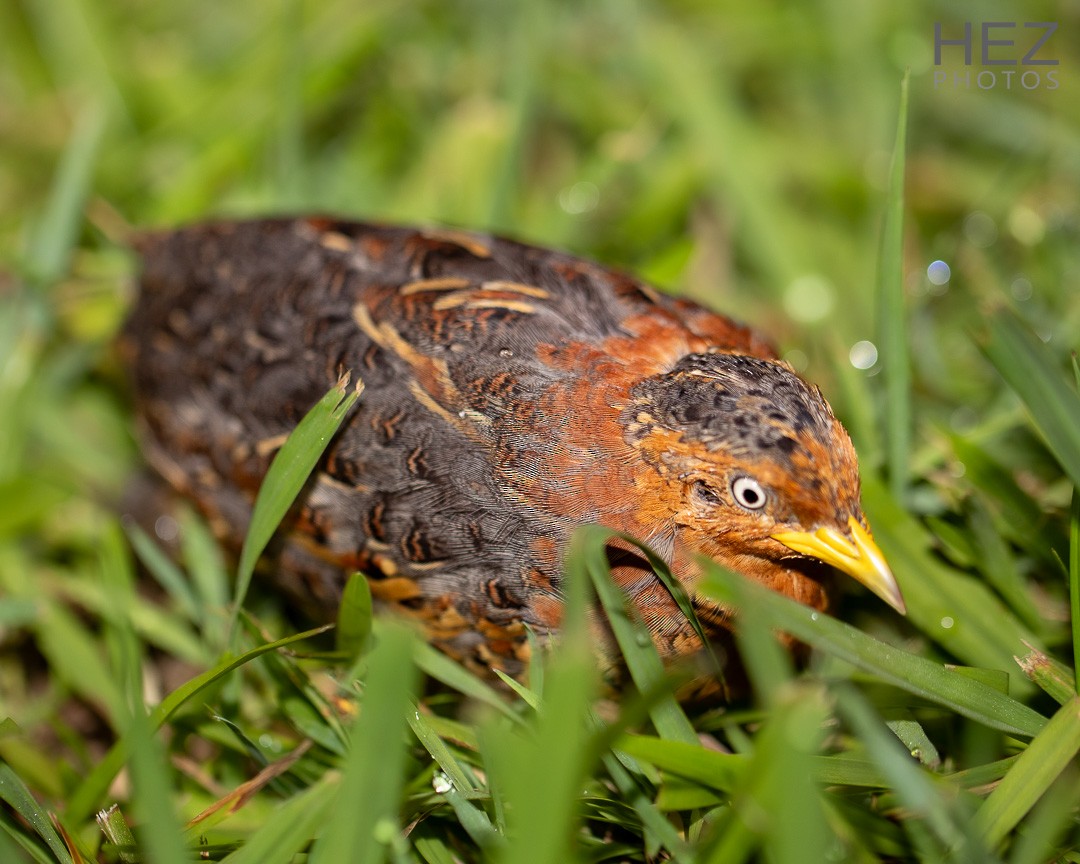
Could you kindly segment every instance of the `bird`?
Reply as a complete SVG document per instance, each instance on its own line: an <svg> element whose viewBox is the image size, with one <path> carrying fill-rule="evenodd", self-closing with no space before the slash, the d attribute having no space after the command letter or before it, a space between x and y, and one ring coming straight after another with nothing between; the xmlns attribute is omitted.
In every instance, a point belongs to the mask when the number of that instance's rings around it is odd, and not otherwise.
<svg viewBox="0 0 1080 864"><path fill-rule="evenodd" d="M703 556L818 611L832 607L836 570L858 581L903 615L904 599L861 508L858 460L852 442L818 387L804 381L755 330L688 300L673 297L630 275L569 254L482 233L362 223L326 215L215 221L144 233L134 242L141 259L137 298L119 337L146 459L176 493L195 502L218 537L234 550L242 543L258 488L276 451L305 413L346 373L364 381L363 395L332 440L272 547L274 577L307 609L331 616L350 572L364 572L376 604L418 623L430 643L477 672L521 677L529 665L531 631L545 643L557 635L562 620L567 548L576 527L594 522L642 541L664 560L688 595L706 638L722 644L737 623L731 609L699 592ZM701 638L638 548L614 539L608 548L612 575L667 663L701 653Z"/></svg>

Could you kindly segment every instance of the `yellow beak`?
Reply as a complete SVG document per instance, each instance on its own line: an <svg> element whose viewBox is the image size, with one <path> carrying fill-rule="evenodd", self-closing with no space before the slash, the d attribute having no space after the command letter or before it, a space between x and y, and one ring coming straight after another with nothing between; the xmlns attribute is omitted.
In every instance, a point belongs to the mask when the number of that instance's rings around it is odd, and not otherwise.
<svg viewBox="0 0 1080 864"><path fill-rule="evenodd" d="M896 581L880 550L869 533L854 517L849 517L850 539L833 528L822 527L813 532L785 532L772 535L773 538L798 553L821 560L849 575L868 588L901 614L906 614L906 605Z"/></svg>

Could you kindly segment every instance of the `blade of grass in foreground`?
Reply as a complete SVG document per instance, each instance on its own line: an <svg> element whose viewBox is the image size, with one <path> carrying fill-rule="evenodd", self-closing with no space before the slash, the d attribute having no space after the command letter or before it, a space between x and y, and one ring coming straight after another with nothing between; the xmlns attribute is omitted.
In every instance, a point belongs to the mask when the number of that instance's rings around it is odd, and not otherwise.
<svg viewBox="0 0 1080 864"><path fill-rule="evenodd" d="M975 825L989 846L996 846L1018 824L1080 751L1080 695L1061 707L1018 759L976 814Z"/></svg>
<svg viewBox="0 0 1080 864"><path fill-rule="evenodd" d="M648 633L641 621L633 617L626 598L612 580L607 554L607 542L614 538L626 539L617 533L597 525L587 525L575 531L567 558L567 570L573 578L580 578L583 569L591 580L634 683L641 693L650 693L662 686L665 676L663 665ZM660 699L649 714L662 737L694 743L699 739L673 695Z"/></svg>
<svg viewBox="0 0 1080 864"><path fill-rule="evenodd" d="M942 846L939 853L948 847L957 852L959 861L979 861L978 850L971 849L955 808L948 805L945 796L941 794L930 779L875 714L866 700L853 688L843 688L837 691L838 705L842 714L865 745L868 756L880 769L905 807L925 820Z"/></svg>
<svg viewBox="0 0 1080 864"><path fill-rule="evenodd" d="M989 317L989 339L981 347L1000 374L1024 403L1038 431L1075 485L1080 487L1080 398L1066 383L1058 367L1041 341L1012 312L1001 310Z"/></svg>
<svg viewBox="0 0 1080 864"><path fill-rule="evenodd" d="M338 382L303 418L284 443L272 462L256 499L250 524L241 553L230 629L235 632L236 618L245 598L257 561L327 446L363 390L363 383L358 380L352 393L347 392L349 377L347 372Z"/></svg>
<svg viewBox="0 0 1080 864"><path fill-rule="evenodd" d="M336 649L346 656L346 662L353 662L364 650L371 636L373 615L372 596L367 580L362 573L356 572L349 577L343 592L337 617Z"/></svg>
<svg viewBox="0 0 1080 864"><path fill-rule="evenodd" d="M183 864L186 858L181 832L171 798L170 773L162 744L154 735L156 727L146 711L142 694L143 682L141 647L132 623L135 577L129 552L118 522L111 522L100 539L100 565L102 585L113 600L105 613L104 640L110 649L112 673L122 689L123 705L117 718L117 725L128 744L128 764L134 793L132 800L139 826L136 832L140 850L150 859L161 864Z"/></svg>
<svg viewBox="0 0 1080 864"><path fill-rule="evenodd" d="M765 860L785 864L827 860L831 834L823 808L820 791L813 775L815 757L823 741L830 712L829 700L821 683L802 681L777 694L764 725L755 736L754 747L732 796L732 804L719 815L713 846L704 857L706 861L727 864L747 860L759 845L763 847Z"/></svg>
<svg viewBox="0 0 1080 864"><path fill-rule="evenodd" d="M893 647L827 615L813 610L721 568L712 561L702 560L706 575L700 590L725 602L745 602L741 612L754 620L757 626L768 626L789 633L804 642L878 676L881 680L940 704L991 727L1016 735L1032 737L1045 726L1046 720L1034 710L981 682L950 670L943 665Z"/></svg>
<svg viewBox="0 0 1080 864"><path fill-rule="evenodd" d="M328 625L258 646L235 658L227 658L217 666L193 678L169 694L151 713L152 726L156 729L166 722L181 705L201 691L232 671L264 653L320 634L329 629ZM95 807L113 779L123 766L126 755L126 743L122 740L116 743L79 786L69 799L65 817L73 823L83 819Z"/></svg>
<svg viewBox="0 0 1080 864"><path fill-rule="evenodd" d="M314 785L288 799L247 840L239 849L222 859L222 864L290 864L307 845L325 823L328 814L338 792L340 784L337 779L325 777Z"/></svg>
<svg viewBox="0 0 1080 864"><path fill-rule="evenodd" d="M100 105L91 103L84 106L53 183L46 211L35 227L27 252L27 268L29 277L40 287L47 287L65 275L77 239L83 206L89 190L98 149L106 127L106 113Z"/></svg>
<svg viewBox="0 0 1080 864"><path fill-rule="evenodd" d="M1074 673L1066 664L1047 654L1036 649L1032 649L1022 656L1016 658L1018 664L1025 674L1061 706L1078 694L1074 680Z"/></svg>
<svg viewBox="0 0 1080 864"><path fill-rule="evenodd" d="M931 540L924 526L901 506L872 473L863 478L863 505L875 531L875 537L896 575L908 605L908 618L928 636L968 665L1013 670L1009 685L1014 695L1023 696L1033 691L1030 681L1016 671L1013 658L1029 643L1037 645L1039 641L981 581L944 563L932 553Z"/></svg>
<svg viewBox="0 0 1080 864"><path fill-rule="evenodd" d="M129 744L130 755L129 764L135 801L140 824L136 831L140 847L148 859L163 864L183 864L190 859L182 841L182 835L172 799L171 778L167 758L161 743L154 735L154 723L146 714L141 703L136 703L133 707L124 735Z"/></svg>
<svg viewBox="0 0 1080 864"><path fill-rule="evenodd" d="M417 670L412 660L413 635L406 628L389 626L381 631L379 642L372 652L359 716L350 734L350 749L345 761L340 791L330 820L311 853L311 864L351 861L379 863L399 836L398 812L406 768L406 717L418 680Z"/></svg>
<svg viewBox="0 0 1080 864"><path fill-rule="evenodd" d="M901 85L898 122L890 173L888 194L879 256L877 322L880 355L885 392L884 423L885 451L890 489L897 500L902 500L907 481L911 418L911 380L903 286L903 237L905 154L908 107L909 73L905 72Z"/></svg>
<svg viewBox="0 0 1080 864"><path fill-rule="evenodd" d="M44 840L58 860L67 864L71 864L72 859L51 821L48 814L35 799L25 785L7 764L0 762L0 799L8 803L37 833Z"/></svg>
<svg viewBox="0 0 1080 864"><path fill-rule="evenodd" d="M1073 651L1076 692L1080 694L1080 485L1074 485L1070 515L1070 528L1069 583ZM1080 364L1075 351L1072 356L1072 364L1078 390L1080 390Z"/></svg>
<svg viewBox="0 0 1080 864"><path fill-rule="evenodd" d="M566 599L561 636L547 663L544 703L538 708L535 729L523 735L499 720L484 727L485 751L493 757L492 777L503 790L506 801L507 842L495 860L539 864L560 864L573 859L580 820L580 791L588 781L597 753L593 744L597 733L587 719L599 686L599 675L590 641L586 613L589 594L588 576L578 568L565 582Z"/></svg>
<svg viewBox="0 0 1080 864"><path fill-rule="evenodd" d="M1075 487L1073 491L1070 519L1070 561L1069 565L1071 621L1074 663L1073 661L1076 692L1080 693L1080 487Z"/></svg>

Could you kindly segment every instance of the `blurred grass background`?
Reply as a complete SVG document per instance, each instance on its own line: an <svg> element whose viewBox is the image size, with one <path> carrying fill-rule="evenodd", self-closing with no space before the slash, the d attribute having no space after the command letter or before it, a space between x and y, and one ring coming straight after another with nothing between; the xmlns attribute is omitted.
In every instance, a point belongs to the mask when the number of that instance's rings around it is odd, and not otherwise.
<svg viewBox="0 0 1080 864"><path fill-rule="evenodd" d="M133 259L122 244L130 229L221 216L319 210L378 220L448 223L569 249L637 273L761 327L826 394L855 437L867 477L867 509L913 603L911 623L853 595L845 614L869 632L925 657L1009 673L1013 695L1047 715L1055 703L1010 661L1027 639L1070 663L1067 580L1071 475L1068 396L1049 400L1064 431L1053 439L1021 380L1007 383L994 364L1010 366L1009 334L1032 333L1044 376L1070 388L1069 352L1080 344L1080 9L1074 3L886 5L670 2L273 2L157 4L92 0L11 0L0 5L0 721L0 755L73 834L70 847L109 857L88 814L111 801L129 802L131 786L85 784L115 734L142 735L129 707L141 691L151 703L223 656L227 566L194 518L182 524L183 568L157 562L158 596L133 592L115 507L138 464L121 372L108 346L132 298ZM215 856L241 845L283 800L300 812L327 787L310 784L347 746L335 730L347 679L268 660L215 696L214 705L238 708L233 728L191 705L156 758L170 762L157 800L162 836L306 735L318 754L239 814ZM702 795L662 785L655 770L605 764L603 779L582 758L563 780L588 779L594 840L585 857L657 855L742 860L768 830L719 834ZM424 799L412 839L380 845L399 860L498 855L503 805L467 767L499 762L500 733L455 726L444 694L436 738L471 754L459 778L475 797ZM933 857L969 825L895 829L922 789L901 767L868 803L853 793L806 806L831 826L833 857ZM878 264L903 70L910 70L901 315L883 320ZM1018 741L948 712L930 714L926 771L980 769L1021 752ZM1074 828L1075 771L1031 833L997 837L991 848L1016 860L1047 860ZM1020 58L1039 36L1024 21L1056 22L1032 90L979 61L981 21L1017 21L991 56ZM752 713L694 718L695 726L739 754L814 753L821 740L772 745ZM909 350L911 379L897 406L887 402L882 351L898 337ZM911 415L904 467L880 483L891 430L882 418ZM824 692L814 689L807 720L789 697L777 714L817 728L833 711ZM974 22L974 67L949 45L935 68L934 26L953 39ZM689 805L659 823L639 798L655 787ZM751 800L783 801L786 775L765 773ZM119 675L132 652L154 658L138 687ZM844 729L869 729L858 696L843 701ZM257 608L273 636L285 636L269 599ZM16 834L27 811L13 805L1 827ZM731 811L740 791L720 788L717 809ZM898 710L871 685L871 711ZM798 847L778 846L770 860L797 860ZM282 691L294 699L285 719L274 712ZM538 729L538 741L560 741L558 725ZM847 676L833 658L814 674ZM567 684L566 712L584 698ZM979 87L983 70L995 72L996 87ZM44 845L37 860L65 860ZM545 766L542 752L518 766Z"/></svg>

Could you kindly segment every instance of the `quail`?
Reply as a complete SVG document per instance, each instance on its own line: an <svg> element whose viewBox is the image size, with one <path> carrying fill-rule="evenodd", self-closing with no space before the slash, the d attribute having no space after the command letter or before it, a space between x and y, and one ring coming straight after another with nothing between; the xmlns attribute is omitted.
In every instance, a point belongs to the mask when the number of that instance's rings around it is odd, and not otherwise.
<svg viewBox="0 0 1080 864"><path fill-rule="evenodd" d="M701 554L817 610L829 607L833 567L863 584L900 612L905 604L861 510L857 458L850 439L818 388L802 380L756 332L689 301L667 296L635 278L564 253L464 231L404 228L313 217L219 222L142 235L139 295L121 337L148 461L176 491L197 503L220 538L238 549L261 481L276 450L304 413L346 372L364 380L363 395L324 455L277 539L274 570L304 604L331 616L348 573L364 571L377 602L419 622L432 643L472 668L520 675L528 654L527 627L543 638L557 632L561 617L564 555L575 527L597 522L642 540L666 560L684 587L709 638L723 639L733 626L730 610L695 592ZM665 660L700 652L700 639L642 555L614 544L611 556L613 578L631 600Z"/></svg>

